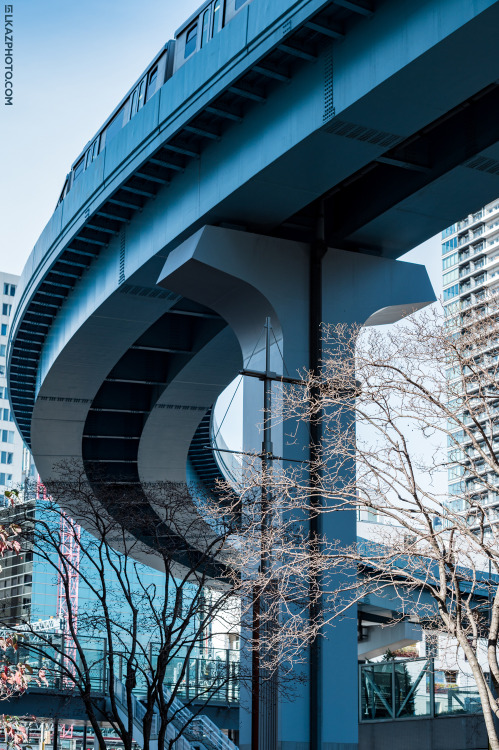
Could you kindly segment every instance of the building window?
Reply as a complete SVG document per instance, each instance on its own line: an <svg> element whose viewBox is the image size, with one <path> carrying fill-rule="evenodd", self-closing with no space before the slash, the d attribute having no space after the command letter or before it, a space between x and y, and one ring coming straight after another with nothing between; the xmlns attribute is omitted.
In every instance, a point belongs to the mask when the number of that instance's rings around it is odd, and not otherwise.
<svg viewBox="0 0 499 750"><path fill-rule="evenodd" d="M16 285L7 283L4 283L4 295L14 296L15 294L16 289Z"/></svg>
<svg viewBox="0 0 499 750"><path fill-rule="evenodd" d="M9 421L10 411L9 409L3 409L3 417L4 421Z"/></svg>
<svg viewBox="0 0 499 750"><path fill-rule="evenodd" d="M2 315L10 316L11 312L12 306L11 304L3 303L2 306Z"/></svg>
<svg viewBox="0 0 499 750"><path fill-rule="evenodd" d="M197 44L197 32L198 28L197 23L189 29L186 34L185 48L184 53L184 58L188 57L196 50Z"/></svg>
<svg viewBox="0 0 499 750"><path fill-rule="evenodd" d="M452 238L452 239L442 243L442 255L444 255L448 252L458 247L458 239L459 238L456 237Z"/></svg>
<svg viewBox="0 0 499 750"><path fill-rule="evenodd" d="M442 264L443 270L445 270L451 266L457 264L459 260L458 255L458 253L454 253L450 256L447 256L447 257L443 259Z"/></svg>
<svg viewBox="0 0 499 750"><path fill-rule="evenodd" d="M1 326L1 335L3 336L7 336L8 329L8 325L4 323L2 323Z"/></svg>
<svg viewBox="0 0 499 750"><path fill-rule="evenodd" d="M0 374L1 376L5 376L6 372L6 368L5 365L0 365Z"/></svg>
<svg viewBox="0 0 499 750"><path fill-rule="evenodd" d="M445 301L459 294L459 284L456 284L443 291L444 302Z"/></svg>
<svg viewBox="0 0 499 750"><path fill-rule="evenodd" d="M7 443L13 443L14 441L14 432L9 430L2 430L2 436L1 434L2 442Z"/></svg>
<svg viewBox="0 0 499 750"><path fill-rule="evenodd" d="M460 269L456 268L443 275L443 285L445 286L450 283L457 280L459 277L459 270Z"/></svg>
<svg viewBox="0 0 499 750"><path fill-rule="evenodd" d="M5 464L12 464L13 460L13 453L11 452L1 451L0 454L0 463Z"/></svg>
<svg viewBox="0 0 499 750"><path fill-rule="evenodd" d="M6 399L8 398L7 389L8 388L4 387L0 386L0 399Z"/></svg>

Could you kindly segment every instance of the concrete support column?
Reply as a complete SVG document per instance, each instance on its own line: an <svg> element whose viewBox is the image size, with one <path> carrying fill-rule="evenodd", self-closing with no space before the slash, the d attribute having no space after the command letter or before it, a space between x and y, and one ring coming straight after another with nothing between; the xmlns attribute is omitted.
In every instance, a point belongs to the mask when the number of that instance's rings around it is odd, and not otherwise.
<svg viewBox="0 0 499 750"><path fill-rule="evenodd" d="M271 352L272 369L295 377L310 365L311 320L310 315L314 285L310 283L310 247L304 244L208 226L195 234L170 254L157 283L209 307L226 319L239 341L245 367L255 370L264 370L265 339L262 334L266 316L270 317L276 339ZM298 668L309 684L296 679L293 700L281 696L278 708L278 749L286 750L356 750L358 740L357 647L356 610L327 631L312 660ZM425 267L329 248L323 255L320 279L322 301L314 322L375 324L391 322L435 300ZM260 450L263 397L261 382L247 377L244 392L243 437L245 449ZM352 513L326 514L321 530L329 539L340 539L346 546L356 540L356 518ZM304 427L291 442L282 426L272 432L275 454L302 460L307 456L310 438ZM244 750L251 748L250 695L242 699L240 747Z"/></svg>

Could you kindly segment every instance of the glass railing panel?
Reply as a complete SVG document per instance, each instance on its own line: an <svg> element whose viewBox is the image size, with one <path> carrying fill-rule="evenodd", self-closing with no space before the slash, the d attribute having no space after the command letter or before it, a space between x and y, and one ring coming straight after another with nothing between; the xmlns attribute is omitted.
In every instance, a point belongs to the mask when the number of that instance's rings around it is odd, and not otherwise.
<svg viewBox="0 0 499 750"><path fill-rule="evenodd" d="M429 660L421 661L411 661L395 662L394 668L395 672L395 695L396 717L420 716L427 716L431 714L431 681L430 677L431 671Z"/></svg>
<svg viewBox="0 0 499 750"><path fill-rule="evenodd" d="M476 713L482 712L479 694L476 687L460 687L457 685L447 685L439 682L437 671L435 682L435 715L450 715Z"/></svg>
<svg viewBox="0 0 499 750"><path fill-rule="evenodd" d="M470 677L456 671L455 675L440 669L434 670L432 658L409 660L399 660L362 665L360 671L360 721L393 720L423 717L475 714L481 712L481 707L479 693L474 683L470 684ZM465 686L458 684L464 680ZM454 681L449 681L451 676Z"/></svg>
<svg viewBox="0 0 499 750"><path fill-rule="evenodd" d="M387 662L376 664L363 666L361 672L361 720L386 719L394 718L393 695L393 662Z"/></svg>
<svg viewBox="0 0 499 750"><path fill-rule="evenodd" d="M188 694L188 674L187 669L182 677L182 671L185 659L178 657L171 660L166 669L166 672L164 684L170 691L177 687L176 696L181 699L186 699Z"/></svg>

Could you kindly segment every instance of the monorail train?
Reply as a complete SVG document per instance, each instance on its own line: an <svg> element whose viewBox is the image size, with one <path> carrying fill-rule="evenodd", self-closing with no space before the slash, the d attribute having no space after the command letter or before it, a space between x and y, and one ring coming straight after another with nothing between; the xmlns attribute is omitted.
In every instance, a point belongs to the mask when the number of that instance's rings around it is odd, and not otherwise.
<svg viewBox="0 0 499 750"><path fill-rule="evenodd" d="M103 150L110 141L159 90L164 83L190 58L203 47L245 6L253 0L206 0L194 14L176 31L174 40L167 42L108 118L100 130L86 146L71 167L71 171L66 178L58 203L62 202L74 183Z"/></svg>

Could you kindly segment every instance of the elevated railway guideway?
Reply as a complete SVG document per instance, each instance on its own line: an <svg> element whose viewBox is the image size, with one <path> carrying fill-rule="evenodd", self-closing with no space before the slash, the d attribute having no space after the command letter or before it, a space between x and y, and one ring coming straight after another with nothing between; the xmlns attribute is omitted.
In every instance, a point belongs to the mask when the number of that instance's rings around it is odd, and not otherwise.
<svg viewBox="0 0 499 750"><path fill-rule="evenodd" d="M499 58L496 54L499 2L488 0L208 0L169 40L70 167L56 209L25 265L11 327L9 350L9 391L16 423L32 451L43 482L49 481L63 458L80 462L99 497L98 476L128 481L149 513L148 481L200 479L214 486L221 463L202 455L211 419L207 414L222 390L248 361L269 315L280 347L273 353L275 370L282 368L281 353L290 374L316 364L320 355L319 321L388 323L435 298L424 269L395 259L475 207L484 205L499 193L499 154L497 120L499 106ZM327 663L348 675L356 652L355 625L344 620L312 659L311 693L281 707L279 736L283 748L307 747L345 750L356 745L356 695L342 681L327 680ZM245 388L245 438L248 448L254 445L261 396L256 381ZM324 532L347 541L355 539L355 519L346 517ZM285 446L289 456L303 454L303 445ZM257 347L251 367L258 368L262 356ZM283 449L283 436L275 435L275 451Z"/></svg>

